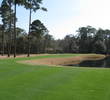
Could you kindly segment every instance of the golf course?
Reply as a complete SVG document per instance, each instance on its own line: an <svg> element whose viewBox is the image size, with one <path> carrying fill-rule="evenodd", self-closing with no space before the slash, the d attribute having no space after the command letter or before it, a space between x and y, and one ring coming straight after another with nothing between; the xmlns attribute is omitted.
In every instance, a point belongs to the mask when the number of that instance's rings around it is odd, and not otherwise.
<svg viewBox="0 0 110 100"><path fill-rule="evenodd" d="M0 100L110 100L110 69L108 68L97 68L77 67L73 67L57 65L53 66L49 65L33 65L24 63L20 63L20 61L22 61L31 60L29 61L35 60L51 58L61 58L78 57L83 56L80 54L48 54L46 55L39 55L33 56L29 58L24 57L12 58L8 58L0 59Z"/></svg>
<svg viewBox="0 0 110 100"><path fill-rule="evenodd" d="M110 100L110 20L110 14L108 13L110 8L110 0L0 0L0 100Z"/></svg>

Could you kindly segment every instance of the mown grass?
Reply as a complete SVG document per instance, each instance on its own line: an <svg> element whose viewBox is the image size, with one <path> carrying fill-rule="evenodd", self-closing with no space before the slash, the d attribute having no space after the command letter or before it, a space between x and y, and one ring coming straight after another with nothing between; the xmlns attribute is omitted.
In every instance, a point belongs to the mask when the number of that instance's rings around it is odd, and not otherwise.
<svg viewBox="0 0 110 100"><path fill-rule="evenodd" d="M79 55L69 54L59 55L61 54L57 55L39 56L28 58L5 59L0 60L0 100L110 100L110 69L86 68L63 67L55 67L43 66L31 65L19 64L21 63L16 63L16 61L23 60L36 59L40 59L52 57L62 57L77 56Z"/></svg>

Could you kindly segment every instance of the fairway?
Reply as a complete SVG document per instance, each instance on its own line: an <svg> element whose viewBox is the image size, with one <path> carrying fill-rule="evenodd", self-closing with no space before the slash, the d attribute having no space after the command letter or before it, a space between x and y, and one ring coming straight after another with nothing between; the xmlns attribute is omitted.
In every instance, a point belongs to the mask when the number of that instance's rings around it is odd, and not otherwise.
<svg viewBox="0 0 110 100"><path fill-rule="evenodd" d="M28 58L19 58L1 59L0 62L0 100L110 100L110 69L108 68L88 68L70 67L58 67L43 65L32 65L16 63L19 61L28 60L42 59L45 58L50 58L67 57L80 56L80 54L58 54L56 55L48 55L36 56Z"/></svg>

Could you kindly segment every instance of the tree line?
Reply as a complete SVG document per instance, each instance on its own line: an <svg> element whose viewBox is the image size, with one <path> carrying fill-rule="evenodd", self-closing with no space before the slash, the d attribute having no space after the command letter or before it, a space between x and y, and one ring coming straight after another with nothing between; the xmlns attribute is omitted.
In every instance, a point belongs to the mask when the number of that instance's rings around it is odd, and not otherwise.
<svg viewBox="0 0 110 100"><path fill-rule="evenodd" d="M17 17L16 15L17 11L16 13L17 6L22 6L26 9L29 10L29 30L27 38L28 40L28 44L27 42L28 46L27 51L28 55L27 55L29 58L30 54L30 43L31 39L29 38L31 38L30 33L31 35L31 23L32 25L31 20L32 12L37 12L35 11L40 10L47 11L47 9L43 7L41 7L42 3L43 0L2 0L2 2L0 8L0 13L2 24L0 25L1 35L1 42L2 46L0 47L2 48L1 52L3 56L6 51L6 45L7 47L7 53L9 58L10 56L10 54L13 53L15 58L16 56L18 43L17 45L17 29L21 29L16 27ZM8 41L7 43L5 42ZM12 48L13 46L13 50Z"/></svg>
<svg viewBox="0 0 110 100"><path fill-rule="evenodd" d="M80 27L76 32L78 33L75 35L69 35L65 36L65 38L61 40L59 40L55 41L59 43L57 43L59 48L60 48L59 51L65 53L95 53L106 54L110 54L110 30L108 29L105 30L100 28L98 29L95 28L91 26L86 26L88 27Z"/></svg>
<svg viewBox="0 0 110 100"><path fill-rule="evenodd" d="M41 7L42 3L42 0L2 0L2 2L0 8L0 14L2 24L1 22L0 26L0 52L2 56L5 54L7 54L9 58L12 53L16 58L16 54L27 54L28 58L30 55L30 54L43 53L94 53L109 54L110 52L110 30L108 29L105 30L100 28L101 29L97 29L91 26L84 27L80 27L76 32L77 34L75 35L73 34L65 36L64 39L61 39L55 40L52 35L49 34L49 31L43 23L38 19L36 19L32 22L31 18L32 14L32 12L37 12L35 11L40 10L47 11L47 9L43 7ZM17 18L16 13L17 6L22 6L28 10L29 10L29 31L28 33L23 29L19 27L16 26Z"/></svg>

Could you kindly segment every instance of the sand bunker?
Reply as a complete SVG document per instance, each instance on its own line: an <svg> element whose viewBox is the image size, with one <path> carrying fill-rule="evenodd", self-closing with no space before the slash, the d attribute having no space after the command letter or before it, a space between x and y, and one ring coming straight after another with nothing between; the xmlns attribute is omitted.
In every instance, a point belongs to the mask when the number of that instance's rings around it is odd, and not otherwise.
<svg viewBox="0 0 110 100"><path fill-rule="evenodd" d="M47 58L34 60L30 60L20 61L20 63L28 64L33 65L64 65L73 64L77 64L81 62L81 61L88 60L99 60L105 58L105 56L103 55L84 55L86 56L83 55L81 56L72 57L60 58Z"/></svg>

